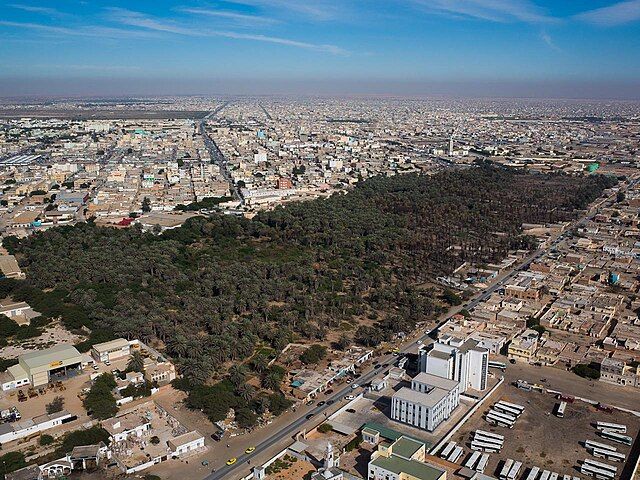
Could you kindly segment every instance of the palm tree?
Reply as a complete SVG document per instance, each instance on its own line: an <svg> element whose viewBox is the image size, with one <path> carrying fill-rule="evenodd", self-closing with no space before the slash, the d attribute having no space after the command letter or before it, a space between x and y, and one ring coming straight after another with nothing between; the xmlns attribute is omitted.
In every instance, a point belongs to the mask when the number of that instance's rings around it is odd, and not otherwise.
<svg viewBox="0 0 640 480"><path fill-rule="evenodd" d="M260 414L264 413L268 410L270 406L270 402L268 397L262 396L260 396L254 401L255 405L255 411Z"/></svg>
<svg viewBox="0 0 640 480"><path fill-rule="evenodd" d="M144 372L144 359L139 351L134 351L127 365L127 370L134 372Z"/></svg>
<svg viewBox="0 0 640 480"><path fill-rule="evenodd" d="M235 364L229 368L229 378L232 384L237 387L241 385L245 382L246 378L245 370L244 366L239 364Z"/></svg>
<svg viewBox="0 0 640 480"><path fill-rule="evenodd" d="M251 366L255 372L260 373L264 372L268 366L268 360L266 356L261 353L257 353L251 361Z"/></svg>
<svg viewBox="0 0 640 480"><path fill-rule="evenodd" d="M280 385L282 380L281 376L275 372L270 372L262 378L262 386L273 391L277 391L280 389Z"/></svg>
<svg viewBox="0 0 640 480"><path fill-rule="evenodd" d="M243 400L247 402L251 400L253 397L255 393L255 391L254 387L246 383L239 385L236 390L236 392Z"/></svg>

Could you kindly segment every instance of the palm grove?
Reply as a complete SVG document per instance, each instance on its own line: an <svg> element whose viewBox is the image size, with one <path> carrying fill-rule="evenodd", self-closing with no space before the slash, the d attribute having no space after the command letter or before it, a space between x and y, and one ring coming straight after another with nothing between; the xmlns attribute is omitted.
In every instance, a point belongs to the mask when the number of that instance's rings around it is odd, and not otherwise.
<svg viewBox="0 0 640 480"><path fill-rule="evenodd" d="M48 230L22 240L8 239L4 244L17 255L27 274L27 281L4 283L1 287L15 299L30 301L48 316L61 316L71 330L86 326L92 332L88 344L120 336L161 343L186 378L178 385L190 392L190 405L206 411L212 420L219 419L227 406L240 410L247 425L264 409L279 410L287 407L279 390L285 372L278 367L266 367L268 360L296 337L322 342L329 331L339 329L347 333L339 343L344 347L354 342L373 347L398 332L410 330L416 322L432 319L442 310L433 290L420 287L438 275L449 273L463 261L481 264L501 259L513 248L533 248L533 240L521 235L521 224L567 221L616 181L602 176L531 175L484 166L461 171L448 171L430 177L413 175L374 178L360 183L350 192L260 213L252 220L223 215L192 218L181 227L156 236L136 229L99 228L91 222ZM259 376L264 391L258 391L246 382L249 376Z"/></svg>

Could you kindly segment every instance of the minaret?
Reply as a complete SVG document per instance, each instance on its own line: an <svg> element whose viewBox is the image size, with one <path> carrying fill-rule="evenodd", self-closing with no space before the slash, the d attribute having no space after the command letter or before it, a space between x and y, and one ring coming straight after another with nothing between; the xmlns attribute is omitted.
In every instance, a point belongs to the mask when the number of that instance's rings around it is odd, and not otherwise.
<svg viewBox="0 0 640 480"><path fill-rule="evenodd" d="M325 459L324 463L324 467L327 471L328 470L336 466L335 463L334 453L332 444L329 442L327 442L327 447Z"/></svg>
<svg viewBox="0 0 640 480"><path fill-rule="evenodd" d="M453 133L450 138L449 145L449 153L448 151L449 156L452 156L453 154L454 144Z"/></svg>

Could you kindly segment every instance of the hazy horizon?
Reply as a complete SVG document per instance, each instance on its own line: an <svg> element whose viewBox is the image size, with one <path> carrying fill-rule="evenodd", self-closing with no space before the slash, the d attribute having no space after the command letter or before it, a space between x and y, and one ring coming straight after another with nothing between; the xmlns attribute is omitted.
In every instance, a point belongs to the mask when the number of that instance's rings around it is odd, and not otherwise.
<svg viewBox="0 0 640 480"><path fill-rule="evenodd" d="M166 0L132 3L119 0L88 2L73 0L47 3L30 0L0 0L0 97L63 95L303 94L364 95L432 95L610 99L640 100L640 0L592 0L585 2L542 0L313 0L191 0L177 4Z"/></svg>
<svg viewBox="0 0 640 480"><path fill-rule="evenodd" d="M186 80L134 78L75 78L47 79L29 78L0 78L0 98L95 97L159 96L236 95L365 96L422 97L563 99L572 100L595 100L640 101L640 82L578 82L564 81L534 82L470 80L464 81L413 81L337 80L300 80L210 79Z"/></svg>

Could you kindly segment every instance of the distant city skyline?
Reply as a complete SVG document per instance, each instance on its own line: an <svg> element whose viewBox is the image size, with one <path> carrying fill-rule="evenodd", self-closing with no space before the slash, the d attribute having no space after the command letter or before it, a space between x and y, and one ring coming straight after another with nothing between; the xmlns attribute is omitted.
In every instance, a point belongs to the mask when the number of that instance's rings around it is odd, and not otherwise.
<svg viewBox="0 0 640 480"><path fill-rule="evenodd" d="M317 94L431 95L640 99L640 0L596 0L585 2L538 0L315 0L311 2L291 0L262 0L157 2L112 2L0 0L0 93L2 97L26 95Z"/></svg>

